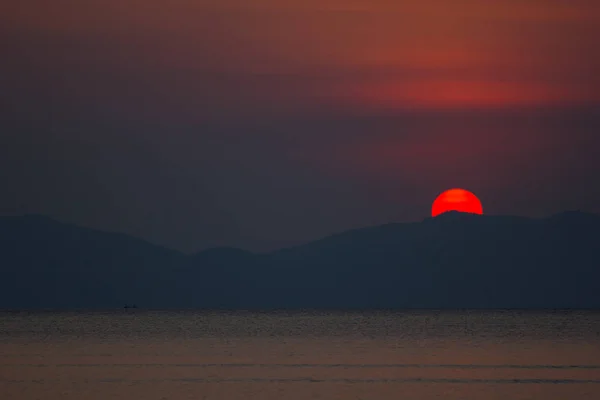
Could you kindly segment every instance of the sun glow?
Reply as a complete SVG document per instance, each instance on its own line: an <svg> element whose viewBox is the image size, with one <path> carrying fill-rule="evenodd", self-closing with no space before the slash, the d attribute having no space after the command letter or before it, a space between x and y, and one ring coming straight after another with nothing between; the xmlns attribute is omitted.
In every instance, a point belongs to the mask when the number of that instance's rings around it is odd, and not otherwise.
<svg viewBox="0 0 600 400"><path fill-rule="evenodd" d="M481 203L477 196L471 192L463 189L454 188L456 189L451 189L444 192L437 197L432 206L432 217L435 217L443 213L450 211L456 211L483 215L483 208Z"/></svg>

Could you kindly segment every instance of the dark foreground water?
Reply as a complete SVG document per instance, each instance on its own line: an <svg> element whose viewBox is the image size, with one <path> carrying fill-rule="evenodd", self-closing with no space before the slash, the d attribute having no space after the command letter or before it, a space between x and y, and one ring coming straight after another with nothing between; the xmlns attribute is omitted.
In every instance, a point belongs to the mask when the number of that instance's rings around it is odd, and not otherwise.
<svg viewBox="0 0 600 400"><path fill-rule="evenodd" d="M351 313L236 313L156 312L132 310L126 312L0 313L0 399L121 399L125 400L204 399L350 399L354 400L401 399L600 399L600 312L529 312L503 311Z"/></svg>

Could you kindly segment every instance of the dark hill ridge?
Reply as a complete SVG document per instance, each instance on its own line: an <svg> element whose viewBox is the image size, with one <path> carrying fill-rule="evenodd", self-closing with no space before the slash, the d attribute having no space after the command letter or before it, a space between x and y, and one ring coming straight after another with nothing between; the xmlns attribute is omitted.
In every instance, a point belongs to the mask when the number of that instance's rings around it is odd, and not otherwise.
<svg viewBox="0 0 600 400"><path fill-rule="evenodd" d="M61 223L42 216L0 217L0 308L112 308L134 303L147 308L510 308L599 308L600 301L600 216L579 212L566 212L544 219L504 216L482 216L459 213L448 213L416 223L396 223L344 232L302 245L265 254L256 254L233 248L216 248L190 255L185 255L125 235L108 233Z"/></svg>
<svg viewBox="0 0 600 400"><path fill-rule="evenodd" d="M137 297L144 295L151 289L158 290L162 280L171 276L166 266L182 265L185 261L184 255L124 234L104 232L61 223L47 217L36 215L27 215L20 217L0 217L0 308L95 307L113 307L137 301Z"/></svg>

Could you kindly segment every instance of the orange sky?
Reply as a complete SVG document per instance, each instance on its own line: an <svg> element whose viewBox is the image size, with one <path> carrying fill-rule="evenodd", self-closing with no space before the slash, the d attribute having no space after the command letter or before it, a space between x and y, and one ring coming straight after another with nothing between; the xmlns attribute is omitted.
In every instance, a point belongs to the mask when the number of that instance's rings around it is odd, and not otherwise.
<svg viewBox="0 0 600 400"><path fill-rule="evenodd" d="M462 0L458 1L426 0L397 2L388 0L351 1L347 0L177 0L166 2L153 0L53 1L30 0L2 6L2 29L27 40L43 37L49 46L61 46L68 37L78 37L101 49L94 60L94 49L69 56L73 62L95 62L106 68L131 69L128 73L163 82L157 93L177 98L205 100L207 96L220 107L242 108L246 105L260 109L256 103L267 103L264 108L292 108L305 104L360 107L368 109L514 107L597 102L600 98L600 56L597 40L600 36L600 3L593 0ZM180 77L208 84L194 87L181 87L168 80ZM123 64L119 59L124 53L133 58ZM215 95L235 91L237 96Z"/></svg>
<svg viewBox="0 0 600 400"><path fill-rule="evenodd" d="M19 0L0 1L0 133L0 184L10 196L0 197L0 213L40 213L109 230L122 231L179 248L193 249L211 245L237 245L263 249L282 247L341 230L392 221L418 220L429 214L432 199L447 187L465 187L481 197L487 212L545 216L564 209L600 210L600 189L597 183L600 115L600 0Z"/></svg>

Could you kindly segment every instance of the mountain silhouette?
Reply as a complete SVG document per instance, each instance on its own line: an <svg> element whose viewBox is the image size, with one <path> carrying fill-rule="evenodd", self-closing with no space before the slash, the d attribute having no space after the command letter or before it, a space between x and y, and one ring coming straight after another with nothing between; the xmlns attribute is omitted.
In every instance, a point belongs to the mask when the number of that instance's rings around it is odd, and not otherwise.
<svg viewBox="0 0 600 400"><path fill-rule="evenodd" d="M182 265L185 259L184 255L123 234L108 233L61 223L47 217L36 215L28 215L19 217L0 217L0 308L51 308L122 307L122 304L138 302L138 297L143 297L149 301L155 293L160 293L163 280L168 281L173 275L164 267Z"/></svg>
<svg viewBox="0 0 600 400"><path fill-rule="evenodd" d="M124 304L136 304L143 308L225 308L229 309L320 308L600 308L600 216L581 212L566 212L543 219L507 216L488 216L450 212L415 223L396 223L348 231L298 246L264 254L256 254L233 248L216 248L189 255L170 250L123 234L108 233L61 223L45 216L0 217L0 308L122 308Z"/></svg>

